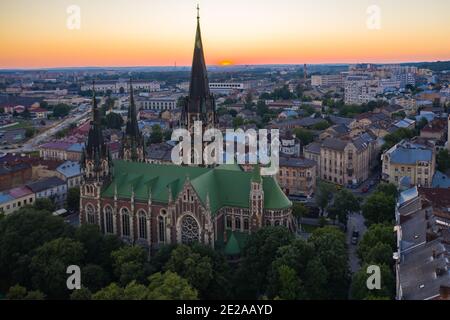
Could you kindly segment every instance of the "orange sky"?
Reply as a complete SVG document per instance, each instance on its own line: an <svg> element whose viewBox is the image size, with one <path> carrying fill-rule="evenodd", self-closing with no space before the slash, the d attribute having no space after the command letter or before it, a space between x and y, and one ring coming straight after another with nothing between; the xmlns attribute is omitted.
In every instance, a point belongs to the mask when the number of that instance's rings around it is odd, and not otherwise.
<svg viewBox="0 0 450 320"><path fill-rule="evenodd" d="M446 0L229 0L200 0L202 32L207 64L218 64L225 60L235 64L291 63L386 62L450 60L450 24L448 20L450 1ZM77 66L140 66L163 65L189 65L191 61L195 31L196 0L2 0L0 4L0 68L27 68ZM69 30L66 26L69 15L66 11L69 5L78 5L81 10L81 29ZM375 3L381 10L380 30L370 30L367 26L367 8Z"/></svg>

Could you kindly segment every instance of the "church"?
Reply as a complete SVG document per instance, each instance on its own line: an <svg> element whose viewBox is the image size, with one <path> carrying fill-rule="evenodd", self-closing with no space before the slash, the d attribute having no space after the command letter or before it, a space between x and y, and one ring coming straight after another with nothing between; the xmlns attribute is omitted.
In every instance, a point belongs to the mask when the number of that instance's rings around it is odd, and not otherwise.
<svg viewBox="0 0 450 320"><path fill-rule="evenodd" d="M130 101L120 160L113 161L103 137L101 125L101 114L96 101L94 91L91 125L81 161L83 180L80 190L80 224L97 224L104 234L115 234L128 243L143 246L153 253L163 244L199 242L225 252L228 256L239 256L249 234L265 226L283 225L293 231L296 227L291 212L292 204L278 185L274 177L261 176L259 166L255 166L252 172L245 172L237 165L222 165L213 167L181 166L162 164L150 164L145 161L144 140L139 130L132 86L130 86ZM203 120L205 130L218 124L214 98L210 92L201 36L199 19L197 15L197 26L189 94L185 99L182 113L181 126L191 131L194 121Z"/></svg>

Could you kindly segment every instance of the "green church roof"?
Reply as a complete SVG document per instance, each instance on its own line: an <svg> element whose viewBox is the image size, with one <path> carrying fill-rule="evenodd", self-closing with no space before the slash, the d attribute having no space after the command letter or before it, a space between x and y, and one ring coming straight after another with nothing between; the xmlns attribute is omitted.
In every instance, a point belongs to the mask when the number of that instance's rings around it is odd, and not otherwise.
<svg viewBox="0 0 450 320"><path fill-rule="evenodd" d="M209 168L129 162L120 160L114 160L114 175L112 181L102 192L103 197L114 197L115 184L119 198L131 198L132 190L134 191L136 200L147 201L150 192L153 202L168 203L170 190L172 194L172 199L176 198L188 179L192 185L203 204L206 205L206 198L209 197L211 211L214 215L220 208L228 206L245 208L249 208L249 195L253 172L243 172L237 165L223 165L213 168ZM283 209L291 207L291 203L275 181L273 177L261 177L263 182L264 198L264 205L266 209Z"/></svg>
<svg viewBox="0 0 450 320"><path fill-rule="evenodd" d="M227 255L239 255L241 251L241 249L237 240L234 234L234 232L232 232L230 237L225 247L224 252Z"/></svg>

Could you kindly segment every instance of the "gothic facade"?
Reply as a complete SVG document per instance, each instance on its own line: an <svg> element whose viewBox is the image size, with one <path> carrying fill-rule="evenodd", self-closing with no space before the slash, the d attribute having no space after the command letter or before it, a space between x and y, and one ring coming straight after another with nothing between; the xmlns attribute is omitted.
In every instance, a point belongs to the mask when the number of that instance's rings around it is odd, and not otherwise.
<svg viewBox="0 0 450 320"><path fill-rule="evenodd" d="M130 104L121 160L112 160L102 135L100 115L94 93L92 119L87 143L82 158L82 165L84 177L81 187L80 208L80 224L97 224L104 234L115 234L128 243L141 245L151 250L157 250L162 244L199 242L224 251L230 255L238 255L249 234L269 225L283 225L292 230L296 228L291 213L291 203L282 191L273 177L262 177L258 166L251 172L245 172L237 165L221 165L213 168L146 163L143 159L144 153L137 121L132 89L130 89ZM203 120L206 127L212 127L216 122L214 98L209 92L208 83L200 33L200 26L198 21L190 90L183 112L183 127L192 128L193 121Z"/></svg>

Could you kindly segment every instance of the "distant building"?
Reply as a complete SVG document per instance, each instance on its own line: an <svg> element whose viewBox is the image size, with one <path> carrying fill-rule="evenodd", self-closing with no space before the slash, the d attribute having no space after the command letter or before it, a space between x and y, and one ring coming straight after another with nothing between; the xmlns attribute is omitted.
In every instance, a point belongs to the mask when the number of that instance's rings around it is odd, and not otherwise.
<svg viewBox="0 0 450 320"><path fill-rule="evenodd" d="M81 186L80 185L82 180L82 174L79 162L67 161L62 164L56 168L57 176L61 179L65 181L68 189Z"/></svg>
<svg viewBox="0 0 450 320"><path fill-rule="evenodd" d="M429 147L403 140L382 154L382 179L398 186L402 177L408 177L411 184L421 186L430 186L435 172L436 161L435 158L435 150Z"/></svg>
<svg viewBox="0 0 450 320"><path fill-rule="evenodd" d="M312 75L311 78L311 85L314 87L344 87L344 79L343 75L339 74L335 75Z"/></svg>
<svg viewBox="0 0 450 320"><path fill-rule="evenodd" d="M8 214L12 213L17 210L18 210L24 206L33 204L35 200L35 195L32 190L25 186L20 186L22 187L17 187L5 192L0 193L0 213Z"/></svg>
<svg viewBox="0 0 450 320"><path fill-rule="evenodd" d="M32 176L32 165L25 163L16 163L9 165L4 165L0 166L0 190L9 190L15 187L22 185L27 182L31 180Z"/></svg>
<svg viewBox="0 0 450 320"><path fill-rule="evenodd" d="M102 92L106 93L106 92L110 91L113 93L128 93L129 87L127 81L121 80L116 81L116 80L106 80L102 81L95 82L95 91ZM142 91L151 92L160 91L160 83L155 81L133 81L133 89L136 91ZM92 90L92 84L86 84L81 86L81 91L88 91Z"/></svg>
<svg viewBox="0 0 450 320"><path fill-rule="evenodd" d="M36 199L47 198L53 201L57 208L63 207L67 198L67 186L66 182L59 178L55 177L49 177L51 178L46 178L33 182L26 184L27 187L32 190L32 192L36 194Z"/></svg>
<svg viewBox="0 0 450 320"><path fill-rule="evenodd" d="M173 110L177 108L177 99L175 98L170 97L160 98L155 98L139 97L137 100L138 109L147 110Z"/></svg>

